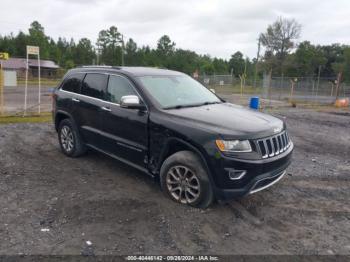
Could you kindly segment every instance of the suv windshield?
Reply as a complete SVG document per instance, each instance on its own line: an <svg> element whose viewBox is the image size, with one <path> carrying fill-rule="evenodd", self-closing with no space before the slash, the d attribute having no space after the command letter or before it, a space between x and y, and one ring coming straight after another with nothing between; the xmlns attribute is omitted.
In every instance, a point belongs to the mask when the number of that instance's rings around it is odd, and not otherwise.
<svg viewBox="0 0 350 262"><path fill-rule="evenodd" d="M164 109L178 108L185 107L198 106L207 104L220 103L220 99L205 87L190 77L185 75L181 75L177 76L143 76L139 77L139 79L147 90L160 105Z"/></svg>

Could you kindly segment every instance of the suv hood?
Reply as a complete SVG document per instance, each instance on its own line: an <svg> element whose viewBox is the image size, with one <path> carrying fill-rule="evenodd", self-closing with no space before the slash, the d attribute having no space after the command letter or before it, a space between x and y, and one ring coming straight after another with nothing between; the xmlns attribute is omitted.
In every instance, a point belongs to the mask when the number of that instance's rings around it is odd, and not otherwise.
<svg viewBox="0 0 350 262"><path fill-rule="evenodd" d="M215 104L203 106L165 110L172 116L181 118L186 121L187 119L189 125L214 132L223 136L223 138L232 139L258 138L269 136L280 132L284 127L283 121L270 115L229 103L222 103L218 104Z"/></svg>

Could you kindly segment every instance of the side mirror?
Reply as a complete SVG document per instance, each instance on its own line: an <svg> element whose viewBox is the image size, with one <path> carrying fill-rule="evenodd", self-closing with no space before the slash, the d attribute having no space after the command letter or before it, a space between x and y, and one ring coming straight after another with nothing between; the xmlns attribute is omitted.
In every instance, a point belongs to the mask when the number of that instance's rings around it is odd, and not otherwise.
<svg viewBox="0 0 350 262"><path fill-rule="evenodd" d="M143 109L146 107L142 104L141 103L139 97L134 95L128 95L126 96L122 96L121 99L120 105L122 108L139 109Z"/></svg>

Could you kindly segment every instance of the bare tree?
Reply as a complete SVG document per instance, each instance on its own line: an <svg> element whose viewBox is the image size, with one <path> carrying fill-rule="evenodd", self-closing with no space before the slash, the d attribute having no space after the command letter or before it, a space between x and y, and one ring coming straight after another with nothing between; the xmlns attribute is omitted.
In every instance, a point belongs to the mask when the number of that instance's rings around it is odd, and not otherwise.
<svg viewBox="0 0 350 262"><path fill-rule="evenodd" d="M301 25L294 19L288 19L279 17L273 24L269 25L265 33L260 34L260 39L263 46L266 47L266 53L268 57L272 58L272 56L279 66L281 73L283 72L282 67L284 62L287 55L290 51L295 45L294 41L300 37L301 29Z"/></svg>

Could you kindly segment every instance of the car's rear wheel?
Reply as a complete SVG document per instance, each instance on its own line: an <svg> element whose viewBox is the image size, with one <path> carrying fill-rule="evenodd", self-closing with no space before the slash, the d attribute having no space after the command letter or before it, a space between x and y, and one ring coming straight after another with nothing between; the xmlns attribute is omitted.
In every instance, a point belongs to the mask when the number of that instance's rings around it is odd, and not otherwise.
<svg viewBox="0 0 350 262"><path fill-rule="evenodd" d="M61 149L64 154L71 157L77 157L85 153L86 152L86 148L82 140L78 131L75 126L70 119L65 119L60 122L58 130L58 137Z"/></svg>
<svg viewBox="0 0 350 262"><path fill-rule="evenodd" d="M175 201L183 204L187 204L195 207L206 208L212 203L214 198L212 188L206 171L199 157L190 151L181 151L172 155L164 161L161 170L161 185L163 190L166 195Z"/></svg>

